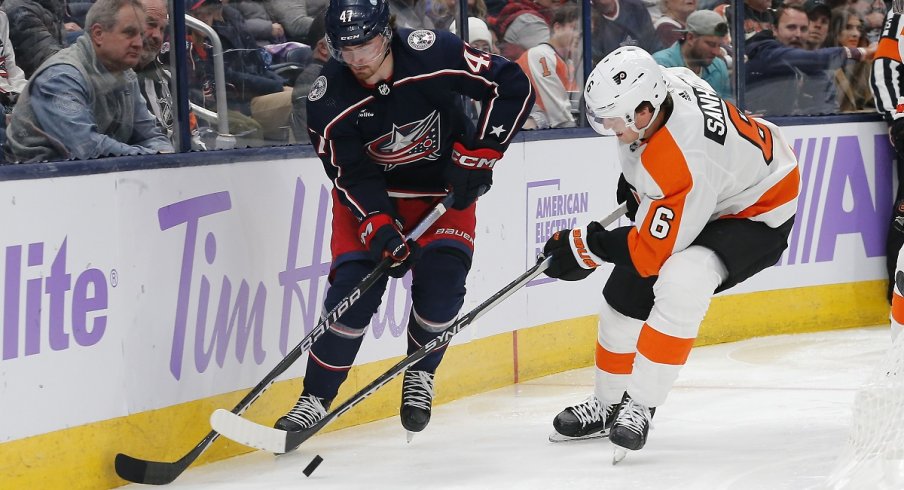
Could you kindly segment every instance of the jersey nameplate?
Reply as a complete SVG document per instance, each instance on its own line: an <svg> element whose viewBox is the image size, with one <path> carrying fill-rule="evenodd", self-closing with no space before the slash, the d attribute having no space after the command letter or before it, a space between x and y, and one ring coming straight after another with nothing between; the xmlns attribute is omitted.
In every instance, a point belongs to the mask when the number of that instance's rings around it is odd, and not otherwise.
<svg viewBox="0 0 904 490"><path fill-rule="evenodd" d="M704 118L704 133L705 137L724 146L727 132L727 128L725 122L725 117L722 108L722 101L715 93L701 90L696 87L692 86L692 89L697 98L697 103Z"/></svg>
<svg viewBox="0 0 904 490"><path fill-rule="evenodd" d="M422 29L411 32L408 37L407 41L410 47L416 50L421 51L426 50L434 44L436 40L436 34L431 31Z"/></svg>

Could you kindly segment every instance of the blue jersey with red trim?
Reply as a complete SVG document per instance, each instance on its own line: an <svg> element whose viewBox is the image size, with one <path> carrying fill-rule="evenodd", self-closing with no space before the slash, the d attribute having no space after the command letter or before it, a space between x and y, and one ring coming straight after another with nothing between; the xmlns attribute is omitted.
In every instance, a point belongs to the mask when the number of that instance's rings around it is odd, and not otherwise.
<svg viewBox="0 0 904 490"><path fill-rule="evenodd" d="M492 148L504 152L530 112L534 97L529 81L517 64L499 56L491 55L471 47L453 34L443 31L397 29L392 38L393 73L390 80L372 87L363 85L346 66L332 59L325 65L320 77L313 84L307 100L308 124L311 141L336 189L340 200L360 218L374 211L394 213L390 197L413 197L445 194L446 185L443 176L444 166L449 165L453 142L460 141L468 148ZM475 125L465 116L459 94L481 102L481 113Z"/></svg>

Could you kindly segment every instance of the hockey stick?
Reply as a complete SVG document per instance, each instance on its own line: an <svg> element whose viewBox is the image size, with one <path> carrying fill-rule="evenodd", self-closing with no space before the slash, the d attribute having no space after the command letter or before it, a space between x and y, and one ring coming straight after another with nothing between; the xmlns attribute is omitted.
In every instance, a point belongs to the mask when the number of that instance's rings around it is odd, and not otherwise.
<svg viewBox="0 0 904 490"><path fill-rule="evenodd" d="M325 333L328 326L333 323L385 274L393 264L392 259L387 257L382 260L369 274L362 279L354 289L323 317L311 331L229 412L238 417L261 395L265 392L277 377L283 373L294 363ZM217 430L211 430L192 450L174 462L164 462L139 459L119 452L115 458L115 471L122 479L137 483L159 485L171 483L195 461L219 436ZM450 192L441 202L434 207L410 233L406 239L416 240L445 213L455 198Z"/></svg>
<svg viewBox="0 0 904 490"><path fill-rule="evenodd" d="M286 431L261 425L222 409L214 410L210 420L212 428L226 437L247 446L275 453L285 453L293 450L315 434L333 420L349 410L386 384L403 371L431 353L448 345L456 334L517 291L548 268L552 258L544 258L535 265L458 320L440 335L400 361L383 374L355 394L312 426L298 431ZM624 203L599 222L605 227L624 215L627 209Z"/></svg>

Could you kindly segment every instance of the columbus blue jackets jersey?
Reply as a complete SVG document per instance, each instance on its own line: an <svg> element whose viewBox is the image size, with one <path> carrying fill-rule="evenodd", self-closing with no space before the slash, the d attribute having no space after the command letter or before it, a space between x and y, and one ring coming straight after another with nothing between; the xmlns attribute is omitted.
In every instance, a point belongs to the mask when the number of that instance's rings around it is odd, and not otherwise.
<svg viewBox="0 0 904 490"><path fill-rule="evenodd" d="M534 96L529 81L517 64L502 57L491 55L471 47L449 32L441 31L397 29L391 41L394 65L391 79L372 87L362 85L347 67L332 59L325 65L321 75L313 84L307 100L308 124L311 141L336 189L340 200L360 218L374 211L393 212L390 197L413 197L445 194L443 168L449 164L453 141L460 141L469 148L492 148L504 152L533 106ZM481 102L481 113L475 125L463 114L460 94Z"/></svg>

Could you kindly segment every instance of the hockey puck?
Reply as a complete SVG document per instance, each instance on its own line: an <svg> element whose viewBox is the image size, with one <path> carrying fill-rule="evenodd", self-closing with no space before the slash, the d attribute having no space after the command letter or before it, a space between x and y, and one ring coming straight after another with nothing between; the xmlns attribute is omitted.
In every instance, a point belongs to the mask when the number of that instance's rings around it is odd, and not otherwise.
<svg viewBox="0 0 904 490"><path fill-rule="evenodd" d="M323 458L319 455L315 455L314 459L304 468L303 472L306 477L310 477L311 475L322 462Z"/></svg>

